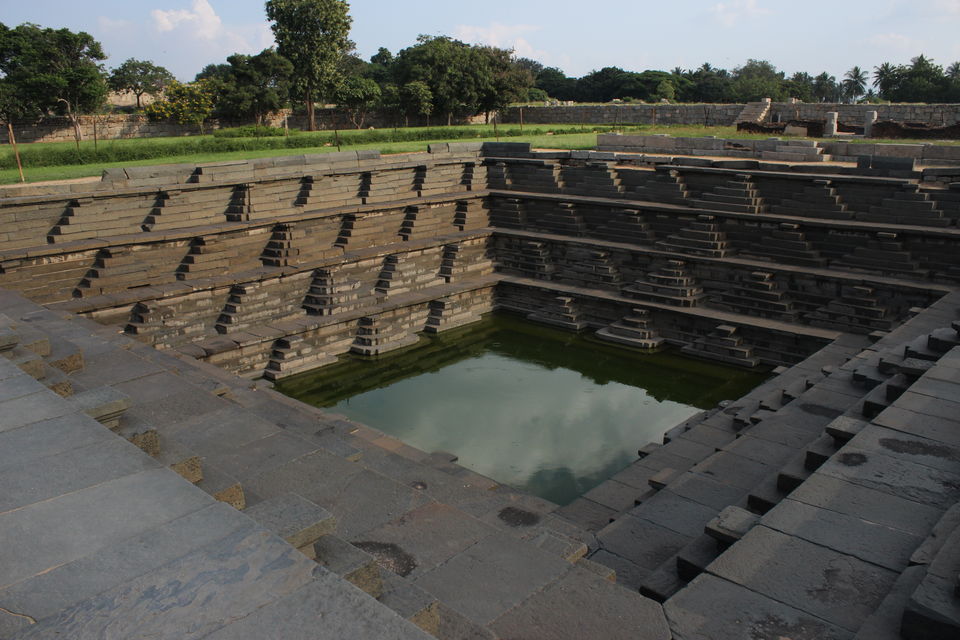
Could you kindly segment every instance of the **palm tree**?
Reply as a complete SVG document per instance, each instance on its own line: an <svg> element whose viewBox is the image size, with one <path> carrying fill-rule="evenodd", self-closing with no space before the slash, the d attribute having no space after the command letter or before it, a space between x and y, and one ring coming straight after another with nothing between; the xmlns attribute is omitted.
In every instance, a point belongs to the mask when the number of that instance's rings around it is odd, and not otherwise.
<svg viewBox="0 0 960 640"><path fill-rule="evenodd" d="M960 61L956 61L949 66L946 70L946 74L950 79L955 80L960 80Z"/></svg>
<svg viewBox="0 0 960 640"><path fill-rule="evenodd" d="M867 73L858 66L853 66L845 75L842 83L844 92L850 101L854 101L865 93L868 78Z"/></svg>
<svg viewBox="0 0 960 640"><path fill-rule="evenodd" d="M813 96L819 102L833 102L838 99L837 92L837 84L835 78L824 71L814 79L813 88Z"/></svg>
<svg viewBox="0 0 960 640"><path fill-rule="evenodd" d="M886 92L892 87L895 78L897 74L897 68L889 62L885 62L874 68L873 83L873 87L877 88L878 92L881 97L885 97Z"/></svg>

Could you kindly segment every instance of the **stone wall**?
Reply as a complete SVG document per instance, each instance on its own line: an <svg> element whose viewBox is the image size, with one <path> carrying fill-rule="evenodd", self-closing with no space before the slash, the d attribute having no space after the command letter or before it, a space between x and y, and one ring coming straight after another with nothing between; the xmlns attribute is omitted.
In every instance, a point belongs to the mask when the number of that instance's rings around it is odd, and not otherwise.
<svg viewBox="0 0 960 640"><path fill-rule="evenodd" d="M745 104L608 104L604 105L532 106L522 107L524 123L571 124L643 124L731 126L744 108ZM826 112L838 111L840 122L861 125L867 111L877 111L879 119L944 126L960 122L960 104L893 104L881 105L809 103L773 103L767 119L782 121L795 119L824 121ZM505 123L519 123L521 107L512 107L501 113L501 121Z"/></svg>
<svg viewBox="0 0 960 640"><path fill-rule="evenodd" d="M150 122L145 116L137 114L114 114L105 116L78 116L82 140L93 140L95 127L97 139L103 140L200 135L200 127L190 124L184 125L166 122ZM67 117L46 117L35 123L15 123L14 132L18 143L51 142L73 142L75 138L73 125ZM344 112L334 109L316 109L317 130L347 130L356 128ZM290 128L306 131L308 122L305 116L292 114L288 109L266 117L265 124L276 127L284 127L284 120ZM371 112L363 122L363 128L389 128L406 125L402 119ZM203 132L208 133L217 129L256 124L252 121L220 121L212 118L205 123ZM447 124L445 119L420 117L408 119L409 126L438 126ZM454 124L471 124L484 122L484 116L457 119ZM0 144L9 144L3 125L4 132L0 137Z"/></svg>
<svg viewBox="0 0 960 640"><path fill-rule="evenodd" d="M806 162L822 162L831 160L845 162L857 162L859 157L870 156L913 159L922 164L960 164L960 145L870 143L862 141L845 141L841 140L817 141L786 137L773 137L765 139L729 139L713 137L684 137L664 135L599 134L597 148L602 151L691 156L713 156L748 159ZM843 172L838 168L832 168L831 172Z"/></svg>
<svg viewBox="0 0 960 640"><path fill-rule="evenodd" d="M521 112L524 124L547 124L582 125L601 124L609 125L622 124L638 124L731 126L745 105L739 104L607 104L599 105L512 107L501 112L500 117L503 123L515 124L520 122Z"/></svg>
<svg viewBox="0 0 960 640"><path fill-rule="evenodd" d="M838 104L816 103L772 103L768 120L786 121L791 120L807 120L822 121L826 119L826 112L837 112L841 123L862 126L867 111L877 111L879 121L888 120L899 122L919 123L935 126L947 126L960 122L960 104Z"/></svg>

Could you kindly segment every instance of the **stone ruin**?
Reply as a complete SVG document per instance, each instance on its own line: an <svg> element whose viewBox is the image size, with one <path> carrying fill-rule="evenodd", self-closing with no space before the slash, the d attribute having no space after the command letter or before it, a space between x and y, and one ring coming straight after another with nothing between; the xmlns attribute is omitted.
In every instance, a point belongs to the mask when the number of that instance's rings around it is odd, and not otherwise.
<svg viewBox="0 0 960 640"><path fill-rule="evenodd" d="M960 632L960 228L960 189L901 176L791 164L790 155L747 164L704 158L654 160L629 152L532 152L526 144L434 144L429 153L391 156L360 152L183 166L108 170L98 184L9 189L0 206L0 497L0 637L356 638L792 638L956 638ZM331 362L342 353L379 354L410 345L420 332L440 332L470 323L491 310L511 311L644 350L672 344L689 354L744 366L771 365L777 374L746 395L676 425L658 443L639 443L636 462L564 508L516 491L457 465L455 454L420 451L372 428L318 411L273 392L268 382Z"/></svg>

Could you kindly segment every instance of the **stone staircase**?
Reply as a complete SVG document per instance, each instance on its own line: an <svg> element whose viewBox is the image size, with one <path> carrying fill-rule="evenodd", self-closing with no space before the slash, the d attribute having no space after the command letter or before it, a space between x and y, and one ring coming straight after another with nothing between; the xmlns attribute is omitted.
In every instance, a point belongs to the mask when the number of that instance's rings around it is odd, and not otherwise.
<svg viewBox="0 0 960 640"><path fill-rule="evenodd" d="M737 281L731 288L720 293L710 304L714 307L738 312L747 315L779 319L790 322L796 322L798 314L788 295L776 281L773 273L761 271L753 271Z"/></svg>
<svg viewBox="0 0 960 640"><path fill-rule="evenodd" d="M706 335L697 339L691 344L684 346L681 351L685 354L719 361L729 364L745 367L754 367L760 364L760 360L754 355L752 346L745 343L743 339L738 333L738 328L730 325L718 325Z"/></svg>
<svg viewBox="0 0 960 640"><path fill-rule="evenodd" d="M660 349L664 343L664 339L659 336L655 328L651 326L648 310L638 308L632 310L631 314L609 325L598 330L595 335L599 339L624 345L646 351L654 351Z"/></svg>
<svg viewBox="0 0 960 640"><path fill-rule="evenodd" d="M778 262L801 266L820 268L826 266L828 260L819 253L811 242L807 240L805 234L798 225L791 223L780 223L777 229L769 232L761 239L747 249L741 250L745 255L762 257Z"/></svg>
<svg viewBox="0 0 960 640"><path fill-rule="evenodd" d="M716 258L720 258L734 254L735 250L726 239L726 233L721 229L720 224L714 216L708 215L698 215L695 222L691 222L674 234L668 235L666 239L656 242L656 247L665 251Z"/></svg>
<svg viewBox="0 0 960 640"><path fill-rule="evenodd" d="M749 175L740 174L711 189L700 194L698 198L690 199L689 206L706 209L735 212L759 214L766 210L763 200L754 186Z"/></svg>
<svg viewBox="0 0 960 640"><path fill-rule="evenodd" d="M734 622L758 630L769 616L816 623L821 638L844 631L861 639L882 637L890 627L903 629L904 638L953 637L960 627L955 589L960 559L946 544L960 524L956 461L935 463L928 452L957 439L933 426L933 405L924 400L960 359L960 321L950 328L936 328L956 315L955 295L887 335L862 353L867 340L853 337L838 341L737 401L706 412L666 433L663 444L641 448L638 462L560 512L598 528L599 549L589 557L616 569L621 580L638 587L643 594L664 603L675 633L725 637ZM810 593L791 592L790 587L805 571L840 566L857 566L834 579L850 587L827 602ZM718 619L690 617L705 604L745 586L756 594L752 610L717 611ZM912 451L896 462L893 451Z"/></svg>
<svg viewBox="0 0 960 640"><path fill-rule="evenodd" d="M579 331L586 329L588 325L575 299L567 296L557 296L553 298L553 304L547 307L543 307L527 316L529 320L558 327L566 330Z"/></svg>
<svg viewBox="0 0 960 640"><path fill-rule="evenodd" d="M735 120L735 124L746 123L758 124L765 122L772 105L771 99L764 99L763 101L747 103Z"/></svg>
<svg viewBox="0 0 960 640"><path fill-rule="evenodd" d="M647 300L682 307L693 307L698 305L705 296L703 289L692 275L688 274L685 262L677 260L669 260L655 271L647 273L644 278L636 281L632 284L624 287L623 291L624 295L641 300Z"/></svg>
<svg viewBox="0 0 960 640"><path fill-rule="evenodd" d="M758 154L761 160L767 160L789 162L829 162L833 157L824 153L824 149L819 146L819 141L811 140L786 140L772 151L762 151Z"/></svg>

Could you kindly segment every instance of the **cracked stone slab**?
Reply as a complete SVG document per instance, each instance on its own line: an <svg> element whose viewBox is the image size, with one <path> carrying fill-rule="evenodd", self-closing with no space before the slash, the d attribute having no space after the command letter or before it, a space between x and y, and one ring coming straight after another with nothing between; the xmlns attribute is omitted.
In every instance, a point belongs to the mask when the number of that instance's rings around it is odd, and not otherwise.
<svg viewBox="0 0 960 640"><path fill-rule="evenodd" d="M315 573L324 571L287 544L251 522L250 526L146 574L72 606L28 629L20 635L23 640L59 637L83 638L110 637L201 638L223 626L225 621L244 617L309 583Z"/></svg>
<svg viewBox="0 0 960 640"><path fill-rule="evenodd" d="M853 633L818 617L713 575L702 574L664 604L664 609L674 640L772 640L776 639L805 640L852 640Z"/></svg>
<svg viewBox="0 0 960 640"><path fill-rule="evenodd" d="M845 554L773 530L761 525L756 527L708 566L708 572L853 632L876 610L897 578L898 573L881 568Z"/></svg>
<svg viewBox="0 0 960 640"><path fill-rule="evenodd" d="M429 640L433 638L385 606L381 605L361 591L332 574L317 574L309 584L237 621L226 625L205 638L209 640L263 640L269 638L310 638L314 640L340 640L344 638L376 638L386 640Z"/></svg>
<svg viewBox="0 0 960 640"><path fill-rule="evenodd" d="M645 520L626 515L620 518L597 534L601 548L625 559L649 571L654 570L692 540L692 536L687 536Z"/></svg>
<svg viewBox="0 0 960 640"><path fill-rule="evenodd" d="M495 529L479 520L447 505L436 503L430 503L407 512L398 518L365 533L353 543L381 543L394 545L412 558L415 564L405 575L418 576L434 568L484 538L495 533Z"/></svg>
<svg viewBox="0 0 960 640"><path fill-rule="evenodd" d="M109 440L97 441L85 446L57 453L39 460L26 460L8 466L0 472L0 485L4 488L0 494L0 514L15 509L98 485L108 481L158 467L158 463L135 446L121 438L115 437Z"/></svg>
<svg viewBox="0 0 960 640"><path fill-rule="evenodd" d="M95 552L188 513L209 505L212 499L201 491L191 487L175 474L165 469L154 469L122 477L0 515L0 538L6 542L0 546L0 585L8 585ZM63 522L70 522L70 527L63 527Z"/></svg>
<svg viewBox="0 0 960 640"><path fill-rule="evenodd" d="M942 513L940 509L897 496L875 489L862 486L820 473L815 473L789 495L790 499L852 516L903 531L917 537L924 537L940 518Z"/></svg>
<svg viewBox="0 0 960 640"><path fill-rule="evenodd" d="M868 449L861 449L848 445L819 468L818 472L830 476L945 510L960 499L960 475L946 472L915 464L899 457L893 457Z"/></svg>
<svg viewBox="0 0 960 640"><path fill-rule="evenodd" d="M544 589L498 618L490 627L501 637L516 640L563 640L577 638L603 638L607 640L635 640L641 629L644 640L669 640L671 633L659 604L619 585L598 578L595 574L575 567Z"/></svg>
<svg viewBox="0 0 960 640"><path fill-rule="evenodd" d="M571 565L562 559L505 534L498 533L483 539L438 567L422 575L415 580L416 585L439 598L445 603L476 623L486 625L536 592L570 569Z"/></svg>
<svg viewBox="0 0 960 640"><path fill-rule="evenodd" d="M908 566L911 554L922 543L923 538L856 517L808 505L787 498L763 517L763 525L786 534L799 537L814 543L900 573Z"/></svg>
<svg viewBox="0 0 960 640"><path fill-rule="evenodd" d="M246 509L244 513L258 522L267 529L275 533L297 549L317 541L321 537L335 531L336 519L326 510L296 494L288 493L259 503Z"/></svg>
<svg viewBox="0 0 960 640"><path fill-rule="evenodd" d="M37 422L17 429L0 432L0 471L8 466L15 466L99 442L106 442L117 438L107 429L89 417L73 414Z"/></svg>
<svg viewBox="0 0 960 640"><path fill-rule="evenodd" d="M41 619L54 615L61 610L166 564L241 529L250 527L250 521L234 509L221 503L213 503L201 509L171 520L137 535L109 546L20 582L0 591L0 606L29 612L34 618Z"/></svg>

